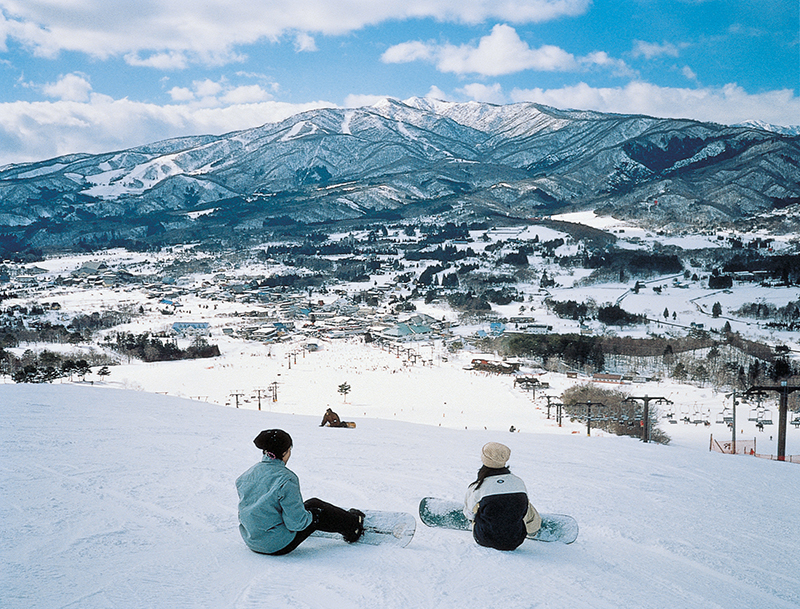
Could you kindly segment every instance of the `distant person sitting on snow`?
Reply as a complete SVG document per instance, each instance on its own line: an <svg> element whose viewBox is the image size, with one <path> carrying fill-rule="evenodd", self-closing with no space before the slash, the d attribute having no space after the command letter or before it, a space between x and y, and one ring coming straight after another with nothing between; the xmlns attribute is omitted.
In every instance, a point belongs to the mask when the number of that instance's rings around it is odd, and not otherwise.
<svg viewBox="0 0 800 609"><path fill-rule="evenodd" d="M292 440L288 433L279 429L261 431L253 442L263 453L262 460L244 473L236 480L239 502L238 510L241 534L247 546L255 552L273 555L285 555L293 550L316 530L340 533L349 544L357 541L363 533L364 513L356 509L345 510L315 498L303 501L297 475L285 466L291 456Z"/></svg>
<svg viewBox="0 0 800 609"><path fill-rule="evenodd" d="M330 408L328 408L325 413L320 426L323 426L327 425L331 427L346 427L347 423L341 421L337 413L336 413Z"/></svg>
<svg viewBox="0 0 800 609"><path fill-rule="evenodd" d="M507 464L511 451L507 446L493 441L483 446L481 453L482 466L478 472L477 479L469 486L465 501L464 513L469 520L473 522L473 537L479 545L500 550L514 550L524 541L527 535L536 533L541 526L542 519L536 510L529 502L526 487L520 478L510 473Z"/></svg>

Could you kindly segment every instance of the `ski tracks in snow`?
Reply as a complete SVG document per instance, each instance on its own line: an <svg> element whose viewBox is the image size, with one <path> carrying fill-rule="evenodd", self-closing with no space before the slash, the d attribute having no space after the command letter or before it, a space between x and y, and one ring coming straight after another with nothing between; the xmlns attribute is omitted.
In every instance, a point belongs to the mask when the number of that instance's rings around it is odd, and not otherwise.
<svg viewBox="0 0 800 609"><path fill-rule="evenodd" d="M372 607L407 609L411 607L425 608L429 606L427 586L421 586L409 579L408 574L416 572L415 552L389 546L375 547L347 545L340 541L321 538L310 538L290 555L283 557L259 557L263 562L263 572L254 576L233 604L234 609L260 609L264 607L292 607L296 609L318 609Z"/></svg>

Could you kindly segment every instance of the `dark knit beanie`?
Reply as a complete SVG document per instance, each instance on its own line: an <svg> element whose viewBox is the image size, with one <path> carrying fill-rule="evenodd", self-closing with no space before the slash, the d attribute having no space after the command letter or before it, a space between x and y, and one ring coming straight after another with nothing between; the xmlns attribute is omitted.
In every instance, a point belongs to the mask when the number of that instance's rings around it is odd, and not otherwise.
<svg viewBox="0 0 800 609"><path fill-rule="evenodd" d="M254 440L256 447L268 454L273 458L280 459L293 445L291 437L287 432L279 429L262 430Z"/></svg>

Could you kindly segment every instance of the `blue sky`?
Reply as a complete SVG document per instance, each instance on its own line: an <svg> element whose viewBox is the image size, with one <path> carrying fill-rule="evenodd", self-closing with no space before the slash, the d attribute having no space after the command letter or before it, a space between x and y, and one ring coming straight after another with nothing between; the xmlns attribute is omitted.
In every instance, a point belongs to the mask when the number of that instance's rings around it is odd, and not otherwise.
<svg viewBox="0 0 800 609"><path fill-rule="evenodd" d="M67 153L110 151L181 135L228 132L282 119L303 110L325 106L348 107L368 105L383 97L431 96L454 101L478 100L504 104L530 100L558 107L688 118L731 124L751 119L782 125L800 125L800 3L796 0L259 0L235 3L219 0L0 0L0 164L39 160Z"/></svg>

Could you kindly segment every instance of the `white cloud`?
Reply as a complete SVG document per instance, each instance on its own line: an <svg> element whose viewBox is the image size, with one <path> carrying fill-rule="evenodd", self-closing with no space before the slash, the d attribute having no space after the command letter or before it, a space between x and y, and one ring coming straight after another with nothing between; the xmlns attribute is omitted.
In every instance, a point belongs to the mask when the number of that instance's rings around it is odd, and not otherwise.
<svg viewBox="0 0 800 609"><path fill-rule="evenodd" d="M436 53L436 45L432 44L427 44L420 41L411 41L397 44L387 49L382 55L381 60L385 63L407 63L420 60L434 60Z"/></svg>
<svg viewBox="0 0 800 609"><path fill-rule="evenodd" d="M272 92L278 89L277 84L265 82L267 88L259 84L232 86L227 79L223 78L217 82L209 79L193 81L192 87L174 87L167 92L173 102L193 102L197 106L216 107L256 103L273 100ZM248 77L256 77L262 80L266 79L260 75L251 75Z"/></svg>
<svg viewBox="0 0 800 609"><path fill-rule="evenodd" d="M643 57L648 60L663 55L674 57L678 57L679 53L678 47L674 44L665 42L661 44L648 42L635 39L632 53L634 57Z"/></svg>
<svg viewBox="0 0 800 609"><path fill-rule="evenodd" d="M75 73L62 75L57 82L47 84L42 87L42 91L49 97L67 101L74 101L81 102L88 101L92 90L92 87L87 78L83 75Z"/></svg>
<svg viewBox="0 0 800 609"><path fill-rule="evenodd" d="M296 35L294 44L296 52L314 52L318 50L316 44L315 39L307 33L300 33Z"/></svg>
<svg viewBox="0 0 800 609"><path fill-rule="evenodd" d="M188 88L184 87L173 87L168 93L173 101L179 102L183 102L190 101L195 99L195 95L193 91Z"/></svg>
<svg viewBox="0 0 800 609"><path fill-rule="evenodd" d="M591 5L591 0L414 0L383 0L391 7L390 10L406 17L432 17L438 20L477 24L489 20L501 20L513 23L540 23L564 17L575 16L585 13Z"/></svg>
<svg viewBox="0 0 800 609"><path fill-rule="evenodd" d="M440 100L448 100L449 96L445 93L438 87L432 84L427 94L423 97Z"/></svg>
<svg viewBox="0 0 800 609"><path fill-rule="evenodd" d="M162 106L119 99L93 93L87 102L64 101L44 102L12 102L0 104L0 165L41 160L65 154L80 152L96 153L127 148L178 136L205 134L220 134L282 120L294 114L315 108L336 106L330 102L319 101L302 104L290 104L272 101L237 103L225 106L207 107L197 104L173 104ZM232 97L236 96L236 89L231 89Z"/></svg>
<svg viewBox="0 0 800 609"><path fill-rule="evenodd" d="M800 114L800 98L790 89L751 94L734 83L718 88L682 88L664 87L637 81L623 87L595 88L584 83L557 89L514 89L509 96L515 102L532 101L560 108L590 109L605 112L632 114L641 114L658 117L686 118L732 125L752 118L779 125L795 125Z"/></svg>
<svg viewBox="0 0 800 609"><path fill-rule="evenodd" d="M138 53L131 53L124 55L125 62L132 66L143 67L150 67L162 70L180 70L188 67L188 61L184 52L164 52L153 54L145 58L140 58Z"/></svg>
<svg viewBox="0 0 800 609"><path fill-rule="evenodd" d="M623 77L634 77L638 74L630 68L623 60L614 58L610 56L604 51L598 51L589 54L579 59L580 63L588 67L598 67L610 70L614 76Z"/></svg>
<svg viewBox="0 0 800 609"><path fill-rule="evenodd" d="M697 74L688 66L684 66L681 71L684 77L691 81L698 82Z"/></svg>
<svg viewBox="0 0 800 609"><path fill-rule="evenodd" d="M460 74L478 74L486 76L496 76L514 73L526 70L549 71L572 71L580 65L573 55L555 46L545 45L537 49L533 49L521 39L514 28L504 24L496 24L489 35L481 38L476 45L460 45L425 43L419 41L402 43L389 48L380 59L386 63L403 63L419 60L433 61L439 71Z"/></svg>
<svg viewBox="0 0 800 609"><path fill-rule="evenodd" d="M498 104L502 104L506 102L506 98L503 92L500 84L496 83L492 85L486 85L478 83L473 83L457 89L457 93L461 94L470 99L477 101Z"/></svg>
<svg viewBox="0 0 800 609"><path fill-rule="evenodd" d="M256 84L236 87L227 92L220 98L223 103L231 105L256 103L271 100L273 96L263 89L260 85Z"/></svg>
<svg viewBox="0 0 800 609"><path fill-rule="evenodd" d="M614 76L631 78L638 75L623 60L614 58L603 51L596 51L580 58L554 45L544 45L538 48L532 48L520 38L515 29L505 24L496 24L489 35L483 37L475 44L456 45L417 41L404 42L388 48L380 59L385 63L407 63L415 61L426 61L435 64L439 71L460 74L478 74L484 76L500 76L529 70L571 72L598 68L610 71Z"/></svg>
<svg viewBox="0 0 800 609"><path fill-rule="evenodd" d="M189 0L161 0L144 4L128 1L84 0L80 2L3 0L3 11L0 17L0 44L10 37L40 56L54 57L61 51L74 51L101 58L122 56L135 65L148 65L162 69L175 69L184 61L220 64L242 59L231 49L261 40L275 41L292 32L308 32L293 39L301 50L312 50L311 34L340 35L383 22L416 18L432 18L443 21L478 24L487 20L501 20L513 23L536 23L585 13L591 0L396 0L350 0L343 2L316 0L256 0L244 3L231 3L227 0L205 0L199 10L197 3Z"/></svg>
<svg viewBox="0 0 800 609"><path fill-rule="evenodd" d="M196 95L201 98L213 97L220 93L223 89L223 81L218 82L207 79L200 81L193 81L193 88Z"/></svg>

